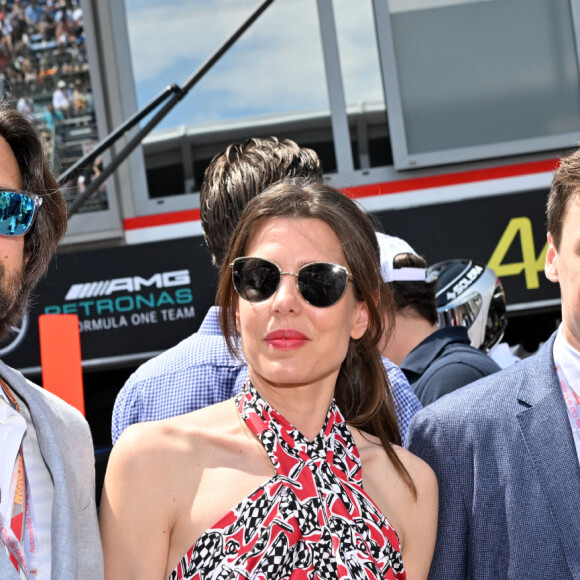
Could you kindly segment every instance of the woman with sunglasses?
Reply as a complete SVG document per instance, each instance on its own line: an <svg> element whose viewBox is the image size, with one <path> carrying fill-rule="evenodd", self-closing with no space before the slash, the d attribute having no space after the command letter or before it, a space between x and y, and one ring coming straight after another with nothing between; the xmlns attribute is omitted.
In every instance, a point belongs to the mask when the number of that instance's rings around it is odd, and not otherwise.
<svg viewBox="0 0 580 580"><path fill-rule="evenodd" d="M319 183L291 181L275 184L248 204L232 238L220 277L217 302L221 308L221 325L230 348L246 357L250 379L236 398L169 420L131 426L123 433L111 455L100 513L107 580L119 578L186 579L230 578L283 579L426 579L435 543L437 511L437 485L431 468L401 447L392 397L378 350L385 312L393 310L391 300L380 281L379 252L373 227L364 213L341 192Z"/></svg>

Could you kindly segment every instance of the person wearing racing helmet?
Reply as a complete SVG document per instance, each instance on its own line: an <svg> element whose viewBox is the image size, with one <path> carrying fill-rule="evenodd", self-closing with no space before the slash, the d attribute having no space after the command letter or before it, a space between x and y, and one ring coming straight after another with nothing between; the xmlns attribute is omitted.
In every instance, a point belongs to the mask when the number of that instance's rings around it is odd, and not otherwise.
<svg viewBox="0 0 580 580"><path fill-rule="evenodd" d="M508 344L502 341L507 324L506 301L504 290L500 280L492 269L482 263L467 259L452 259L439 262L430 266L427 271L427 276L436 280L436 301L440 328L459 326L466 326L472 346L486 352L502 369L521 360L512 353Z"/></svg>
<svg viewBox="0 0 580 580"><path fill-rule="evenodd" d="M436 303L436 279L431 275L427 276L427 261L420 256L402 239L377 233L381 254L382 279L389 285L396 303L394 332L385 335L382 350L383 355L393 361L403 371L419 400L424 406L457 389L500 370L499 366L485 353L473 347L466 327L461 325L439 328L439 316Z"/></svg>

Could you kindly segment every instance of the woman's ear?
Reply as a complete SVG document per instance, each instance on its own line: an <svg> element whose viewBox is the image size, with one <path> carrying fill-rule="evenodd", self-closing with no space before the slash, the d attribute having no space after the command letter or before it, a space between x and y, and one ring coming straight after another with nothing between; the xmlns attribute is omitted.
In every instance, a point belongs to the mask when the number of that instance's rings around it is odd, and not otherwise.
<svg viewBox="0 0 580 580"><path fill-rule="evenodd" d="M351 331L350 335L352 339L356 340L361 338L367 330L369 323L369 310L366 302L357 302L356 307L355 314L353 318L353 323L351 327Z"/></svg>
<svg viewBox="0 0 580 580"><path fill-rule="evenodd" d="M240 314L239 311L239 300L236 300L235 313L235 317L236 329L240 334L241 332Z"/></svg>

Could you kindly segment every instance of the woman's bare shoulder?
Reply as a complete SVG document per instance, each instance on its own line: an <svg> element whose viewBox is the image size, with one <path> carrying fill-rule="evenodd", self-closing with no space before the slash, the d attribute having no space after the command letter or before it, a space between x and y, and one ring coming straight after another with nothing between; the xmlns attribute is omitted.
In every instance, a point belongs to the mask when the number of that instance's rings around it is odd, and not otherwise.
<svg viewBox="0 0 580 580"><path fill-rule="evenodd" d="M377 437L356 429L351 428L361 459L364 489L386 516L399 535L402 545L414 526L414 521L421 518L421 514L432 519L432 514L436 515L438 500L438 487L434 472L425 462L400 446L392 445L393 450L412 481L413 486L396 467Z"/></svg>
<svg viewBox="0 0 580 580"><path fill-rule="evenodd" d="M389 456L381 443L379 438L366 432L351 427L351 431L358 451L361 459L361 463L363 478L363 486L376 503L382 508L385 502L381 499L386 489L399 489L399 484L400 476ZM405 486L401 486L401 491L404 487Z"/></svg>
<svg viewBox="0 0 580 580"><path fill-rule="evenodd" d="M385 477L402 480L402 477L387 454L378 437L351 427L351 431L361 459L363 475L367 475L374 480L384 481ZM417 488L428 487L437 489L437 482L434 472L427 463L404 448L393 443L391 447ZM415 494L411 493L410 498Z"/></svg>
<svg viewBox="0 0 580 580"><path fill-rule="evenodd" d="M359 449L362 467L364 489L377 505L397 533L408 578L427 578L435 545L438 513L438 486L435 474L428 464L402 447L395 445L390 446L406 472L408 478L396 466L377 439L366 433L359 432L355 438L360 441Z"/></svg>
<svg viewBox="0 0 580 580"><path fill-rule="evenodd" d="M438 485L435 473L431 467L426 462L403 447L397 446L393 446L399 459L411 477L417 489L418 495L420 491L433 494L438 492Z"/></svg>
<svg viewBox="0 0 580 580"><path fill-rule="evenodd" d="M125 461L142 462L152 458L165 464L178 458L183 454L206 449L218 437L235 431L239 428L236 419L236 412L233 399L192 412L167 419L134 424L129 426L121 435L113 448L110 459L121 458Z"/></svg>

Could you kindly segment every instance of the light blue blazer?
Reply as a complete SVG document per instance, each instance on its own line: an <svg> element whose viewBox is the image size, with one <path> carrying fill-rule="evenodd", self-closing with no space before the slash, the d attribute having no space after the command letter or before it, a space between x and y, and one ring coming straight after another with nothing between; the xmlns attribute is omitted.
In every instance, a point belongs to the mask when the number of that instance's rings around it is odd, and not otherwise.
<svg viewBox="0 0 580 580"><path fill-rule="evenodd" d="M30 412L36 431L42 455L53 479L54 489L51 544L52 550L51 576L53 580L102 580L104 576L102 551L98 527L95 498L95 483L94 450L88 425L80 413L57 397L29 382L21 374L0 361L0 374L20 399L25 402ZM4 548L0 546L0 580L20 580Z"/></svg>
<svg viewBox="0 0 580 580"><path fill-rule="evenodd" d="M420 411L412 422L407 439L407 448L431 465L439 480L440 498L439 527L435 554L429 578L436 580L481 579L563 580L580 578L580 467L565 403L555 370L552 352L555 333L536 355L446 396Z"/></svg>

